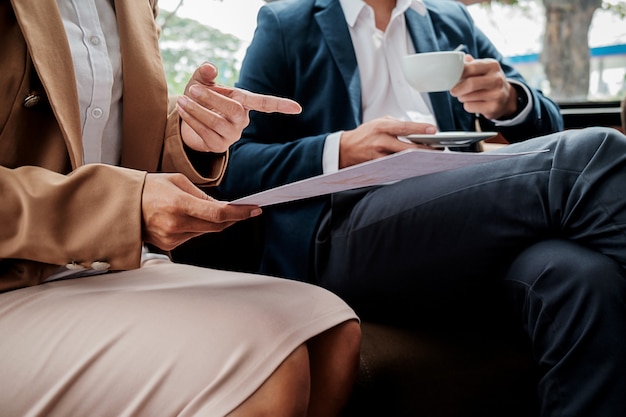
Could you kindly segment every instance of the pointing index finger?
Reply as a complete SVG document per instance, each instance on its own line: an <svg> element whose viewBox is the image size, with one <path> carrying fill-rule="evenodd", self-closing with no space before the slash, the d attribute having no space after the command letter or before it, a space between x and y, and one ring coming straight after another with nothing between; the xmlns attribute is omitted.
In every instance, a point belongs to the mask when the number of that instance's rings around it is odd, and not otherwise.
<svg viewBox="0 0 626 417"><path fill-rule="evenodd" d="M296 102L290 99L267 95L254 93L249 91L237 88L229 88L221 86L214 86L213 89L240 103L249 110L254 110L266 113L272 113L276 112L286 114L299 114L302 110L301 106Z"/></svg>

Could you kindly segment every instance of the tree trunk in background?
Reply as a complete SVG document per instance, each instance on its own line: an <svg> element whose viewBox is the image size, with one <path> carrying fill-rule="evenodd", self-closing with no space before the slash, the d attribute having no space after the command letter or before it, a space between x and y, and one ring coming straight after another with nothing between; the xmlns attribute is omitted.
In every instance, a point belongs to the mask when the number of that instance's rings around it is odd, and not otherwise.
<svg viewBox="0 0 626 417"><path fill-rule="evenodd" d="M588 34L594 12L602 6L602 0L541 0L545 8L546 18L543 39L543 49L541 53L541 62L546 76L550 84L550 91L549 96L557 101L586 101L589 89L590 69L590 50L588 40ZM468 5L475 3L488 2L492 0L458 0ZM493 0L514 5L526 0Z"/></svg>
<svg viewBox="0 0 626 417"><path fill-rule="evenodd" d="M543 0L546 12L546 23L541 60L551 88L550 97L557 101L586 101L589 89L590 69L590 51L588 39L588 34L594 12L601 6L603 0Z"/></svg>

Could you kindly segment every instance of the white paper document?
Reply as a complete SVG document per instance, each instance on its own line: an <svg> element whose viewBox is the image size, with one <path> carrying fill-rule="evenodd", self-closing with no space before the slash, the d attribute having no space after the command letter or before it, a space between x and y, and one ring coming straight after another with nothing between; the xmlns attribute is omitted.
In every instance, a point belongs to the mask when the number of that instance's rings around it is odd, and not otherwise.
<svg viewBox="0 0 626 417"><path fill-rule="evenodd" d="M333 173L320 175L267 190L232 201L230 204L268 206L358 188L394 182L404 179L452 169L520 156L536 152L515 153L455 152L412 149L346 168Z"/></svg>

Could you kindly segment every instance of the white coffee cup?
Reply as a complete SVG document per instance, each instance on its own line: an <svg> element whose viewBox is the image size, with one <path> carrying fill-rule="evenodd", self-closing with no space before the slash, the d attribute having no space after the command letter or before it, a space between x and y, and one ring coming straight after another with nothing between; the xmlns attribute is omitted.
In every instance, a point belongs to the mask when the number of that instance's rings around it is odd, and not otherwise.
<svg viewBox="0 0 626 417"><path fill-rule="evenodd" d="M418 91L423 92L429 92L446 91L453 87L460 79L463 70L464 62L464 52L460 51L439 51L411 54L403 57L402 64L403 71L406 78L410 85Z"/></svg>

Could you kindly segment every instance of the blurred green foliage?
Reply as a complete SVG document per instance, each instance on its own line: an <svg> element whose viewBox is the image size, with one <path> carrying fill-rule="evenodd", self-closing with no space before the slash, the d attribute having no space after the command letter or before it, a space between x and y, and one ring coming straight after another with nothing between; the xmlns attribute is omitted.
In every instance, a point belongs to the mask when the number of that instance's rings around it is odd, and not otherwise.
<svg viewBox="0 0 626 417"><path fill-rule="evenodd" d="M159 42L170 94L181 94L190 77L196 68L204 62L212 62L218 69L219 73L217 81L222 85L233 86L238 77L239 60L237 55L242 47L242 41L233 35L223 33L192 19L182 18L170 12L163 10L156 21L162 28Z"/></svg>

